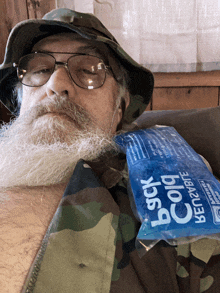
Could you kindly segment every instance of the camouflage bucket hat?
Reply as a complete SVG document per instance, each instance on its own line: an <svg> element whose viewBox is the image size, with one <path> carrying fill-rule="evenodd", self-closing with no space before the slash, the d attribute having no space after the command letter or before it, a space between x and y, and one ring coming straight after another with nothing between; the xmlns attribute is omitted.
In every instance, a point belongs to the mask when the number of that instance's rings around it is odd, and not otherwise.
<svg viewBox="0 0 220 293"><path fill-rule="evenodd" d="M106 44L113 52L115 57L123 66L127 72L129 79L128 84L128 88L130 95L130 104L124 114L123 123L130 123L143 113L151 98L153 90L154 81L153 74L147 69L143 67L136 62L125 52L112 35L98 19L92 14L81 13L65 8L53 10L45 15L42 19L33 19L20 22L15 26L11 32L7 43L4 61L0 66L0 99L2 102L11 113L17 116L19 115L19 104L13 94L14 87L18 82L16 70L13 64L18 62L21 57L31 52L32 47L40 40L51 35L63 32L75 32L84 38ZM113 73L116 77L121 74L116 69L112 68Z"/></svg>

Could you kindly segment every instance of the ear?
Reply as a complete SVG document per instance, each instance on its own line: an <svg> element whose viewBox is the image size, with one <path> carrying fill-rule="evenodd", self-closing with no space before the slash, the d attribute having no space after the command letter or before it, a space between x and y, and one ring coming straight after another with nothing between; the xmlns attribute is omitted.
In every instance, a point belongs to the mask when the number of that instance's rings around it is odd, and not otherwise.
<svg viewBox="0 0 220 293"><path fill-rule="evenodd" d="M130 96L128 91L127 89L124 95L121 99L120 101L120 105L118 105L117 119L117 123L119 129L120 128L121 122L125 111L129 105L130 103Z"/></svg>
<svg viewBox="0 0 220 293"><path fill-rule="evenodd" d="M124 97L123 97L125 101L125 110L126 110L130 103L130 95L128 90L126 90Z"/></svg>

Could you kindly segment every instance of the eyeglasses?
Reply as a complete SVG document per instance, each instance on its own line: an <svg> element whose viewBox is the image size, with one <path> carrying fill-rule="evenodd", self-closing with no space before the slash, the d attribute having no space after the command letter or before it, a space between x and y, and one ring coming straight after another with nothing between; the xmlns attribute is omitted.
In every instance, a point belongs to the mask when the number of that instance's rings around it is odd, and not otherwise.
<svg viewBox="0 0 220 293"><path fill-rule="evenodd" d="M17 75L22 84L31 87L39 87L47 83L47 82L55 70L57 66L64 66L68 71L71 78L76 85L82 88L87 89L95 89L100 87L104 84L106 77L106 72L109 67L105 65L103 61L98 57L86 54L82 54L62 53L59 52L55 54L71 54L66 63L64 62L58 62L52 54L46 53L35 52L24 56L20 58L18 64L13 64L14 67L17 67Z"/></svg>

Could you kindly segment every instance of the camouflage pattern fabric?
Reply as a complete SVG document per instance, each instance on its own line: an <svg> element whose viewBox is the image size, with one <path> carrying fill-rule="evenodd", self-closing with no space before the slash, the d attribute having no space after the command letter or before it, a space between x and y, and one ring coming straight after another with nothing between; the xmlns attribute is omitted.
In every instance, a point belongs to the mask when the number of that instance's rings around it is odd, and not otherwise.
<svg viewBox="0 0 220 293"><path fill-rule="evenodd" d="M220 247L219 241L203 239L191 244L172 247L162 241L156 245L141 258L139 256L135 247L135 240L140 224L135 218L131 209L126 188L127 184L122 172L126 166L126 160L123 154L97 163L90 163L80 160L77 165L64 193L63 197L48 229L38 254L31 268L22 292L31 293L66 293L75 292L86 293L90 292L103 293L133 292L138 293L148 292L153 293L197 293L201 292L212 293L220 292L220 255L218 251Z"/></svg>

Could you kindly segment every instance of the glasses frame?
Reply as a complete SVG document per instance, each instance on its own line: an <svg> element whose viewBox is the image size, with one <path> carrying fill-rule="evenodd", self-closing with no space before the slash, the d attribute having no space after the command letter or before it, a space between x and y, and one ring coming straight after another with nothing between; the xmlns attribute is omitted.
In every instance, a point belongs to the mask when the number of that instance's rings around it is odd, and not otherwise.
<svg viewBox="0 0 220 293"><path fill-rule="evenodd" d="M99 57L94 55L84 53L80 53L60 52L51 52L49 53L47 52L36 51L31 53L23 56L19 59L18 63L13 63L13 67L15 67L17 71L17 76L20 82L24 85L30 87L40 87L46 84L49 80L52 75L55 71L58 66L63 66L65 67L67 71L69 76L73 82L75 84L81 88L90 90L99 88L103 86L105 82L106 78L106 75L108 71L111 71L111 67L105 64L103 60ZM101 85L97 87L93 88L83 87L77 84L73 78L71 74L69 69L68 64L69 59L73 57L74 56L90 56L99 59L104 66L105 72L105 76L103 81ZM26 56L30 55L34 55L35 54L43 54L51 56L55 61L53 70L50 76L47 81L43 84L38 86L34 86L28 85L22 82L22 80L19 76L19 68L20 60ZM64 62L56 61L56 58L51 54L67 54L72 55L66 60L68 61Z"/></svg>

